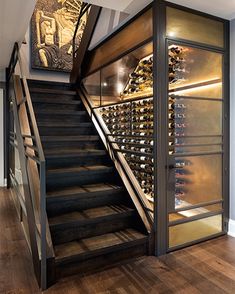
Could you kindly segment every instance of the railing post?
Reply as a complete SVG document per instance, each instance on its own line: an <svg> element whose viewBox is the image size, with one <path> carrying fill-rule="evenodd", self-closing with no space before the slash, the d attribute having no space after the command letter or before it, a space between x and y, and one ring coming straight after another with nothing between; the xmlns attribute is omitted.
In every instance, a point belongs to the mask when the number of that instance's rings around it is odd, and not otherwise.
<svg viewBox="0 0 235 294"><path fill-rule="evenodd" d="M40 205L41 215L40 213L41 229L41 289L44 290L47 288L47 251L46 230L46 217L47 219L46 210L46 194L45 167L45 161L42 161L40 165L40 190L41 194Z"/></svg>

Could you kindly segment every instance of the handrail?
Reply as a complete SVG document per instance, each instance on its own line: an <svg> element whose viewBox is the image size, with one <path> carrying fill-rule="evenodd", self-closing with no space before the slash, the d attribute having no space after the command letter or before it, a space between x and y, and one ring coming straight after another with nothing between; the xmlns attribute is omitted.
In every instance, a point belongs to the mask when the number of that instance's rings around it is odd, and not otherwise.
<svg viewBox="0 0 235 294"><path fill-rule="evenodd" d="M43 291L47 288L47 258L54 256L50 233L48 227L46 209L46 167L45 158L40 137L31 99L26 77L25 75L18 43L15 43L8 68L8 74L7 78L8 82L13 81L14 89L14 93L11 97L11 101L13 109L13 116L15 124L16 138L19 153L22 176L24 184L25 203L27 212L27 221L29 229L29 239L30 249L32 253L35 273L40 279L39 283ZM17 62L19 65L19 75L14 74ZM38 228L38 224L40 225L40 229Z"/></svg>
<svg viewBox="0 0 235 294"><path fill-rule="evenodd" d="M89 9L91 6L91 4L86 3L82 3L81 11L80 12L76 25L73 38L72 40L73 54L73 59L75 59L77 50L76 50L75 46L76 48L76 40L77 32L79 27L80 21L81 19L84 15Z"/></svg>
<svg viewBox="0 0 235 294"><path fill-rule="evenodd" d="M116 167L123 180L126 187L143 221L148 232L151 232L153 228L153 211L150 206L148 200L146 201L142 190L139 186L136 179L133 174L122 153L124 153L118 147L117 142L112 141L112 136L105 125L101 121L92 105L87 96L84 89L83 90L82 86L78 93L82 100L84 105L93 121L100 136L113 161L114 161Z"/></svg>

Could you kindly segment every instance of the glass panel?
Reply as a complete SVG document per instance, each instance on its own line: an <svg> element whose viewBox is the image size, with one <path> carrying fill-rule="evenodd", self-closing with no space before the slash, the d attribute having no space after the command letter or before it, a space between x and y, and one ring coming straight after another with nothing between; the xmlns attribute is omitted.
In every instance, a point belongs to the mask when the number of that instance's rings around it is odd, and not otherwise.
<svg viewBox="0 0 235 294"><path fill-rule="evenodd" d="M174 164L175 168L170 171L169 184L174 187L174 192L175 198L174 203L176 209L210 201L222 199L222 155L218 154L219 155L205 155L201 156L181 157L177 157L174 159L175 163Z"/></svg>
<svg viewBox="0 0 235 294"><path fill-rule="evenodd" d="M181 96L185 96L209 98L222 98L222 68L223 56L222 54L196 48L182 46L172 45L169 48L169 74L174 76L174 80L170 82L169 89L171 94Z"/></svg>
<svg viewBox="0 0 235 294"><path fill-rule="evenodd" d="M195 99L197 100L185 99L182 98L178 99L169 99L169 128L174 131L176 135L187 136L207 136L211 135L215 136L222 135L222 102L220 101L201 100Z"/></svg>
<svg viewBox="0 0 235 294"><path fill-rule="evenodd" d="M152 56L153 50L153 43L149 43L135 50L117 61L106 67L102 69L101 74L102 100L102 105L107 105L112 103L116 103L124 100L129 99L141 97L152 96L153 94L153 79L152 74L153 60Z"/></svg>
<svg viewBox="0 0 235 294"><path fill-rule="evenodd" d="M17 191L17 193L19 193L24 200L25 197L23 187L23 182L21 169L20 164L19 152L17 148L15 146L14 149L14 160L15 158L14 166L14 170L12 170L12 172L14 176L14 187Z"/></svg>
<svg viewBox="0 0 235 294"><path fill-rule="evenodd" d="M169 7L167 7L167 36L170 37L184 39L188 40L207 44L220 47L224 47L224 30L223 23L219 21L208 18L191 13L181 10Z"/></svg>
<svg viewBox="0 0 235 294"><path fill-rule="evenodd" d="M169 248L185 244L186 243L198 240L199 239L211 236L218 233L222 232L222 215L216 215L214 216L194 221L181 224L174 226L169 227Z"/></svg>
<svg viewBox="0 0 235 294"><path fill-rule="evenodd" d="M222 204L213 204L215 205L211 205L197 208L192 209L169 214L169 222L178 221L176 220L182 219L186 219L189 217L191 217L199 215L206 213L213 212L221 212L222 208Z"/></svg>
<svg viewBox="0 0 235 294"><path fill-rule="evenodd" d="M145 12L128 25L121 30L106 42L100 46L95 50L94 55L91 61L90 67L87 72L91 72L102 66L103 66L116 59L127 51L152 38L153 34L152 9Z"/></svg>
<svg viewBox="0 0 235 294"><path fill-rule="evenodd" d="M97 72L87 77L83 80L84 85L87 92L91 99L92 104L93 102L93 107L100 106L100 102L101 96L100 97L101 92L100 83L100 71Z"/></svg>

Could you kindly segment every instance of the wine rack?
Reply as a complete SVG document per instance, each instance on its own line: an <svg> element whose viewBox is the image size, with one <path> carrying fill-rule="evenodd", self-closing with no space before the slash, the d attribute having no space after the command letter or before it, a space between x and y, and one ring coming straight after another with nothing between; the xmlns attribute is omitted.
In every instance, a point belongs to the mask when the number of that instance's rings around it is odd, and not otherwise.
<svg viewBox="0 0 235 294"><path fill-rule="evenodd" d="M119 148L119 152L122 152L134 175L138 181L143 191L149 200L153 202L154 196L153 159L153 124L154 120L152 91L153 93L153 56L152 54L139 61L134 71L130 74L126 85L121 95L122 102L100 108L100 113L105 123ZM169 142L170 154L174 154L175 136L182 135L185 127L184 119L186 114L177 110L181 107L184 110L184 106L176 103L174 98L169 98ZM173 45L169 47L169 82L171 85L181 82L184 78L184 74L186 70L185 63L185 52L181 47ZM176 203L183 192L180 185L181 180L176 178ZM175 109L177 109L176 115Z"/></svg>
<svg viewBox="0 0 235 294"><path fill-rule="evenodd" d="M123 91L120 96L124 99L127 98L135 97L143 95L148 96L148 95L152 96L153 80L153 54L145 57L138 62L138 64L133 72L129 74L129 78L125 87ZM170 85L174 84L179 83L184 80L184 73L186 72L185 51L182 47L172 45L168 47L169 70L169 83Z"/></svg>
<svg viewBox="0 0 235 294"><path fill-rule="evenodd" d="M172 96L169 99L168 121L169 127L169 155L177 154L179 150L176 150L176 146L178 148L184 144L182 139L184 138L187 125L185 121L187 116L187 107L185 104L177 102L180 101ZM185 177L187 174L187 166L191 165L191 162L187 160L177 159L175 161L175 206L179 207L185 204L184 200L186 192L186 187L188 183Z"/></svg>
<svg viewBox="0 0 235 294"><path fill-rule="evenodd" d="M133 173L147 197L151 201L153 201L154 192L153 161L153 98L146 98L136 101L124 102L117 105L109 106L101 108L100 111L102 117L119 148L120 152L122 152Z"/></svg>

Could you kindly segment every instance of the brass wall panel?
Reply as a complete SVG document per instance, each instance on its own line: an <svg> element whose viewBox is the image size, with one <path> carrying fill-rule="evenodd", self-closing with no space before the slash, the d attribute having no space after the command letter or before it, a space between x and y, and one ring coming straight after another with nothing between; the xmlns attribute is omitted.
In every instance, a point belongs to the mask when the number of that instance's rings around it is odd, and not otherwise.
<svg viewBox="0 0 235 294"><path fill-rule="evenodd" d="M195 14L181 10L169 7L167 7L167 35L170 37L176 37L182 39L198 42L214 46L220 47L224 47L224 26L223 22L218 21Z"/></svg>
<svg viewBox="0 0 235 294"><path fill-rule="evenodd" d="M139 44L152 37L153 35L152 8L148 10L113 37L102 45L96 49L92 56L89 68L88 73L92 72L96 69L116 58L132 48L133 48Z"/></svg>
<svg viewBox="0 0 235 294"><path fill-rule="evenodd" d="M215 234L222 232L222 215L217 215L210 217L201 219L194 221L181 224L175 226L169 227L169 248L185 244L186 243L198 240L202 238L208 237Z"/></svg>

